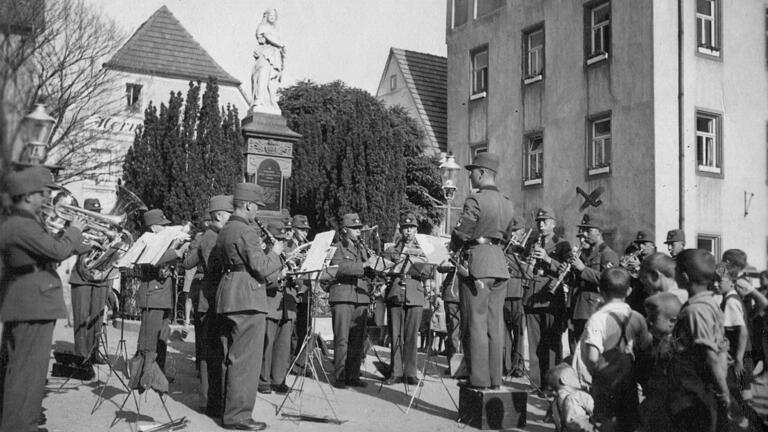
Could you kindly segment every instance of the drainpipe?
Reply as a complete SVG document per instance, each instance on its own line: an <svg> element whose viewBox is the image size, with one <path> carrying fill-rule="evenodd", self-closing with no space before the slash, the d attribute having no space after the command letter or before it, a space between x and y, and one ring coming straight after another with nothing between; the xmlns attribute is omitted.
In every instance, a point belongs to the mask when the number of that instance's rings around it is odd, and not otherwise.
<svg viewBox="0 0 768 432"><path fill-rule="evenodd" d="M683 8L684 0L678 0L677 8L678 32L678 130L679 174L679 217L678 224L680 229L684 230L685 216L685 153L684 130L683 122L684 120L684 70L683 57L684 53Z"/></svg>

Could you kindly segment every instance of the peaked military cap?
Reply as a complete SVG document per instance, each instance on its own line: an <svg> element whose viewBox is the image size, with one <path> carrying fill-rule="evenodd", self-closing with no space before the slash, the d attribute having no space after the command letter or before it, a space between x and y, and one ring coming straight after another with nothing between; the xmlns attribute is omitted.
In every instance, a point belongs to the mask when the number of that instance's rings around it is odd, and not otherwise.
<svg viewBox="0 0 768 432"><path fill-rule="evenodd" d="M401 227L407 227L409 226L416 227L418 226L418 222L414 214L409 212L410 213L407 213L401 214L400 218L399 223Z"/></svg>
<svg viewBox="0 0 768 432"><path fill-rule="evenodd" d="M233 204L233 195L217 195L210 198L209 203L208 209L208 213L219 211L226 211L231 213L234 209Z"/></svg>
<svg viewBox="0 0 768 432"><path fill-rule="evenodd" d="M521 217L517 217L519 216L514 216L512 219L512 225L511 229L517 231L515 230L523 229L525 228L525 224Z"/></svg>
<svg viewBox="0 0 768 432"><path fill-rule="evenodd" d="M272 222L268 223L267 228L270 234L272 234L276 239L283 240L287 237L287 228L285 224L281 221Z"/></svg>
<svg viewBox="0 0 768 432"><path fill-rule="evenodd" d="M342 221L342 226L346 228L361 228L363 225L358 214L356 213L348 213L343 216Z"/></svg>
<svg viewBox="0 0 768 432"><path fill-rule="evenodd" d="M668 231L666 238L665 243L671 243L679 241L685 242L685 234L683 230L679 229L675 229Z"/></svg>
<svg viewBox="0 0 768 432"><path fill-rule="evenodd" d="M43 167L33 167L10 173L6 176L5 182L9 196L18 196L34 192L44 191L50 189L56 185L51 184L53 180L50 171Z"/></svg>
<svg viewBox="0 0 768 432"><path fill-rule="evenodd" d="M253 202L264 207L264 192L262 188L256 184L250 183L237 183L235 187L233 199L239 201Z"/></svg>
<svg viewBox="0 0 768 432"><path fill-rule="evenodd" d="M582 218L581 223L577 226L580 228L593 228L601 230L603 229L603 222L596 216L588 214L584 214Z"/></svg>
<svg viewBox="0 0 768 432"><path fill-rule="evenodd" d="M295 228L301 229L305 229L309 230L310 228L307 216L299 214L298 215L294 215L292 219L292 226Z"/></svg>
<svg viewBox="0 0 768 432"><path fill-rule="evenodd" d="M475 155L473 162L465 166L466 170L471 170L477 168L485 168L497 172L500 164L500 160L498 155L492 153L486 152Z"/></svg>
<svg viewBox="0 0 768 432"><path fill-rule="evenodd" d="M164 215L163 211L160 209L153 209L146 211L143 215L144 226L148 227L154 225L166 225L172 223Z"/></svg>
<svg viewBox="0 0 768 432"><path fill-rule="evenodd" d="M100 202L97 198L87 198L84 200L83 209L96 212L100 212L102 209Z"/></svg>
<svg viewBox="0 0 768 432"><path fill-rule="evenodd" d="M655 237L653 232L651 231L646 231L640 230L642 231L638 231L637 235L634 241L634 243L644 243L646 242L655 243Z"/></svg>
<svg viewBox="0 0 768 432"><path fill-rule="evenodd" d="M535 219L537 220L546 219L556 219L554 211L551 208L547 207L542 207L537 210Z"/></svg>

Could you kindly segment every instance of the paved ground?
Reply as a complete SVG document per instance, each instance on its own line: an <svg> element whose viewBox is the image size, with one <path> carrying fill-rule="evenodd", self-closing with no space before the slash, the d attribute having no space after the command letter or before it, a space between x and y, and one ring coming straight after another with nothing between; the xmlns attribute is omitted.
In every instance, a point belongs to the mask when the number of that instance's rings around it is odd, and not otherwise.
<svg viewBox="0 0 768 432"><path fill-rule="evenodd" d="M461 431L468 427L456 421L459 389L455 380L441 375L446 366L444 357L438 357L437 365L430 363L427 378L411 409L407 409L414 387L380 385L381 376L376 367L378 360L372 349L365 361L363 379L369 384L365 389L334 389L326 383L307 379L295 385L302 390L286 401L280 415L275 414L278 407L285 399L277 394L259 395L252 417L267 422L271 431L386 431L397 430L420 431ZM137 431L168 420L157 393L147 392L137 397L141 415L137 415L136 403L130 398L123 411L119 408L127 394L114 376L109 377L107 366L99 366L96 380L85 382L49 377L48 393L43 403L48 420L47 428L51 431ZM217 422L198 412L197 379L194 364L194 333L182 340L176 327L169 349L166 373L174 379L166 400L168 410L174 418L185 417L190 421L184 431L224 431ZM554 426L541 422L548 403L533 394L528 394L528 416L527 431L550 431ZM768 382L760 381L754 388L754 406L764 419L768 415ZM72 330L59 321L54 334L54 350L72 350ZM108 327L109 355L119 369L123 363L121 356L115 355L120 333L118 329ZM341 419L342 424L334 424L286 419L281 413ZM136 347L137 332L126 331L126 350L131 357ZM518 392L531 390L520 380L506 383ZM374 347L383 360L388 362L388 348ZM330 366L330 358L322 361L327 371ZM424 365L425 355L420 355L419 367ZM292 384L296 376L290 374L288 384ZM103 400L98 396L103 389Z"/></svg>
<svg viewBox="0 0 768 432"><path fill-rule="evenodd" d="M296 384L303 390L286 401L281 415L276 415L276 409L283 401L283 397L277 394L259 395L254 410L253 418L269 423L269 430L276 431L310 430L315 431L377 431L406 430L455 431L464 430L467 426L456 422L459 389L455 380L441 375L446 368L445 357L438 357L438 363L430 368L427 378L411 409L407 410L414 386L380 386L381 375L375 365L378 360L372 349L364 365L363 380L369 384L365 389L334 389L326 383L307 379ZM118 409L127 395L115 377L108 377L109 368L100 365L96 381L85 382L49 377L48 393L43 403L48 420L47 428L51 431L136 431L137 408L132 398L123 410ZM174 379L166 403L173 418L186 417L189 421L186 431L224 431L217 422L198 412L197 379L194 364L194 333L182 341L177 327L169 349L166 373ZM137 424L142 428L168 420L156 392L146 392L138 397L141 415ZM525 430L534 431L553 430L552 425L542 423L541 419L546 409L546 402L532 394L528 397L528 425ZM54 350L72 350L72 330L59 321L54 334ZM338 418L343 421L341 425L284 419L282 413ZM118 329L108 327L109 354L119 369L124 362L115 353L120 333ZM131 357L135 351L137 332L125 332L127 351ZM388 363L388 348L374 347L382 359ZM103 393L104 399L92 414L92 409L100 400L98 396L107 378L107 386ZM528 387L520 382L509 382L511 387L520 391L526 391ZM423 366L426 356L420 355L419 367ZM330 359L323 360L326 371L330 366ZM295 375L289 375L288 385L292 385Z"/></svg>

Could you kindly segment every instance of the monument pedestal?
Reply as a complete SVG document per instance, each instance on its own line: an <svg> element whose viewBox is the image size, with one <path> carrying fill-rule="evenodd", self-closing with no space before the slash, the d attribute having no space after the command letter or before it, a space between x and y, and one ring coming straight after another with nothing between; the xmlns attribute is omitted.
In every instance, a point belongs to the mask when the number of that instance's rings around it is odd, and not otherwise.
<svg viewBox="0 0 768 432"><path fill-rule="evenodd" d="M467 388L461 388L459 398L459 417L458 421L481 430L521 428L525 427L527 420L527 392L519 392L505 386L498 390L482 390Z"/></svg>
<svg viewBox="0 0 768 432"><path fill-rule="evenodd" d="M241 129L246 144L244 172L246 181L257 184L263 188L265 193L265 206L261 208L258 215L259 219L266 223L282 219L288 216L286 193L287 181L291 176L292 166L293 146L302 136L288 128L286 119L280 115L267 113L251 112L241 122Z"/></svg>

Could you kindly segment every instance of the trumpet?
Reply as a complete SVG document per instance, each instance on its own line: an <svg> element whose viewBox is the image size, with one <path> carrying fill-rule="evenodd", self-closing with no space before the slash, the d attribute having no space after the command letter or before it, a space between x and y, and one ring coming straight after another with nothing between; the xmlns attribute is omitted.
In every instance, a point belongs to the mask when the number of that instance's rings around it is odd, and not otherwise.
<svg viewBox="0 0 768 432"><path fill-rule="evenodd" d="M633 277L637 277L639 274L640 266L640 262L639 258L642 252L642 249L638 249L628 254L626 254L620 257L619 264L622 268L626 269Z"/></svg>

